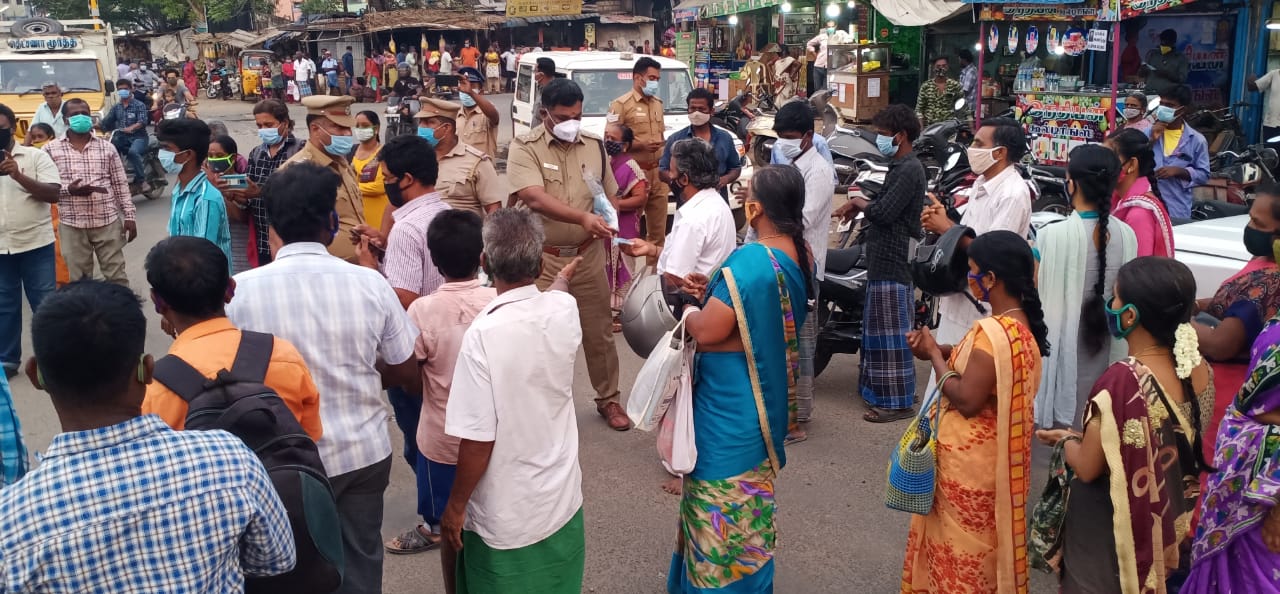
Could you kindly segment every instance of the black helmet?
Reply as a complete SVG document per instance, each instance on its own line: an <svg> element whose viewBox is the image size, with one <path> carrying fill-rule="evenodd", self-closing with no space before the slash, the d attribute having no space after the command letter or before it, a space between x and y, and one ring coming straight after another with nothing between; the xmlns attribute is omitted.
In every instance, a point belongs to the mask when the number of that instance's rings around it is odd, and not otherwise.
<svg viewBox="0 0 1280 594"><path fill-rule="evenodd" d="M963 237L973 238L977 234L970 228L963 225L954 225L932 243L918 246L912 266L912 273L914 284L924 292L934 295L940 295L967 291L968 260L966 250L960 247L960 242Z"/></svg>

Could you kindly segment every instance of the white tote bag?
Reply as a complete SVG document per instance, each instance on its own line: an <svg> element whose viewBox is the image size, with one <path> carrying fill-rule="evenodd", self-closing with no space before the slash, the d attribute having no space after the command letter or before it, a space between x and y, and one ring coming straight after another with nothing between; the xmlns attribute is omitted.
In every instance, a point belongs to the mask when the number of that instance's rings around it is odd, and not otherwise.
<svg viewBox="0 0 1280 594"><path fill-rule="evenodd" d="M679 378L676 396L662 419L658 436L658 447L664 467L670 474L683 475L692 471L696 465L697 453L694 430L693 413L692 368L693 348L688 348L681 364L682 370Z"/></svg>
<svg viewBox="0 0 1280 594"><path fill-rule="evenodd" d="M684 330L683 318L673 329L665 334L649 355L636 377L626 407L627 416L638 430L650 431L657 426L669 407L676 394L686 348L687 336Z"/></svg>

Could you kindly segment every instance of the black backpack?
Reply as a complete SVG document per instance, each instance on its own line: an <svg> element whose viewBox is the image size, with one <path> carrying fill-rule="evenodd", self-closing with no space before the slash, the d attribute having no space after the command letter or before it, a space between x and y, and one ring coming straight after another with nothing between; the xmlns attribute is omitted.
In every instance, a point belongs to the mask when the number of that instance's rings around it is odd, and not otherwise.
<svg viewBox="0 0 1280 594"><path fill-rule="evenodd" d="M189 430L224 430L238 436L261 460L287 512L296 544L297 560L293 570L279 576L246 578L246 593L282 594L294 592L321 593L334 591L342 584L343 562L341 528L334 497L315 442L307 435L294 415L277 393L263 384L274 345L274 337L269 334L244 331L231 370L220 370L215 379L209 379L177 356L167 355L156 362L154 377L189 404L185 427Z"/></svg>

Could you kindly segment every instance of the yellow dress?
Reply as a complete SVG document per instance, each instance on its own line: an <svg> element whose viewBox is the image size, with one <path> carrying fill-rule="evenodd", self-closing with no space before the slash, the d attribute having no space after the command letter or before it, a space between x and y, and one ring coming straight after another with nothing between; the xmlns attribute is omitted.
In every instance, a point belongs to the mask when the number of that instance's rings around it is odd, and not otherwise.
<svg viewBox="0 0 1280 594"><path fill-rule="evenodd" d="M380 226L388 201L383 183L383 177L380 162L375 159L377 151L364 160L356 156L352 156L352 162L357 175L358 183L362 195L365 220L368 224L374 227Z"/></svg>

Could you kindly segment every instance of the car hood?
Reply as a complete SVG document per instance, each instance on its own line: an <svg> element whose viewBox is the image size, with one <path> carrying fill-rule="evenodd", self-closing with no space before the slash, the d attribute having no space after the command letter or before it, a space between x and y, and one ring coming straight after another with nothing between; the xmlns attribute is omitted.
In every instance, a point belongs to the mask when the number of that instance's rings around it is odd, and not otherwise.
<svg viewBox="0 0 1280 594"><path fill-rule="evenodd" d="M1238 261L1242 263L1248 262L1252 257L1244 248L1242 241L1242 233L1249 220L1248 214L1195 222L1173 227L1175 251L1216 257Z"/></svg>

